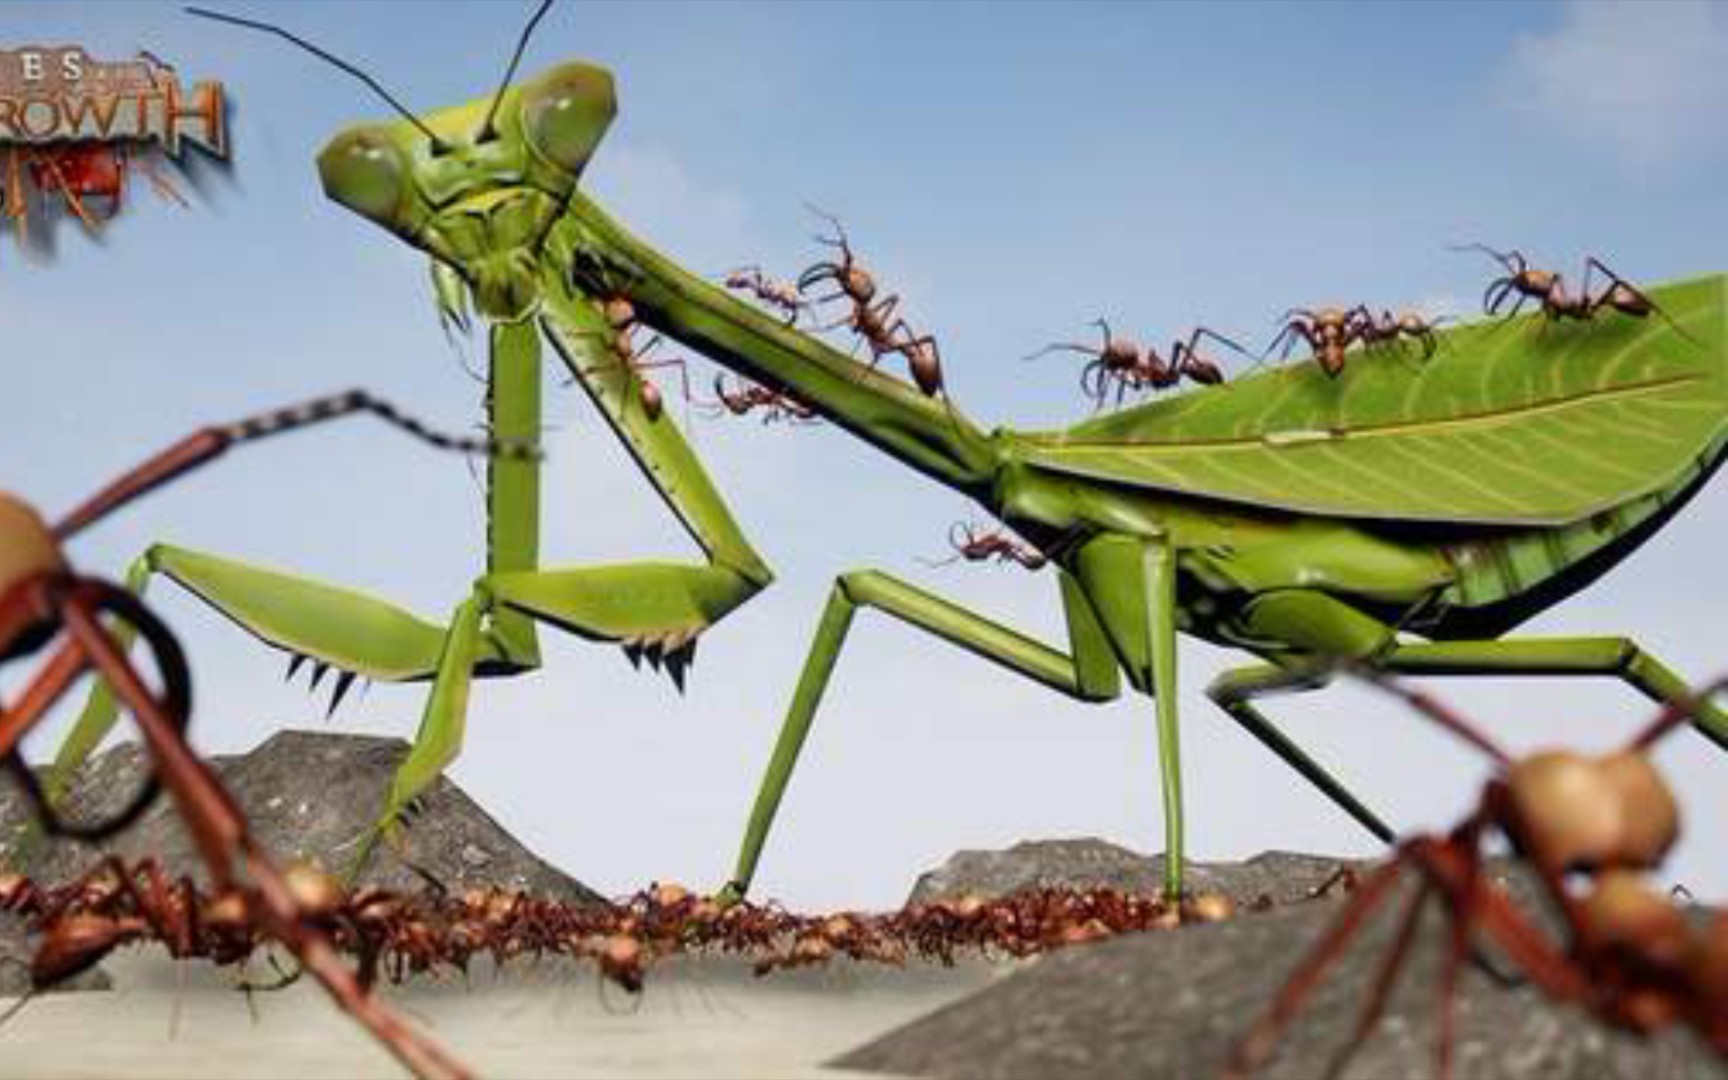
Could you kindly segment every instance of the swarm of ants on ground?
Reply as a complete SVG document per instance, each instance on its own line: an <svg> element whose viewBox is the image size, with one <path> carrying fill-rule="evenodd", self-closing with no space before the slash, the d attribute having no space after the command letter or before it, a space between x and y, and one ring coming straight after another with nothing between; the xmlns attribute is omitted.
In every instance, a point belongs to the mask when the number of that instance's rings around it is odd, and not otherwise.
<svg viewBox="0 0 1728 1080"><path fill-rule="evenodd" d="M1229 919L1237 906L1223 895L1203 895L1179 902L1109 890L1036 889L993 899L971 896L913 905L892 913L794 914L773 903L724 905L674 884L658 884L613 903L581 905L496 889L475 889L458 896L435 886L411 894L366 887L348 891L333 877L307 864L295 864L284 873L306 920L357 961L361 986L435 973L465 973L478 957L502 964L520 957L558 957L593 962L604 977L631 992L640 991L654 962L685 954L732 955L752 959L757 975L844 959L897 966L912 958L949 965L964 956L1022 958L1119 934ZM46 889L17 874L0 875L0 907L28 919L41 942L32 965L33 982L43 987L79 974L121 946L154 941L178 959L200 958L225 966L245 961L270 940L256 898L238 887L212 896L184 877L172 881L152 859L129 865L111 857L74 882ZM1263 896L1250 909L1269 909L1273 901Z"/></svg>

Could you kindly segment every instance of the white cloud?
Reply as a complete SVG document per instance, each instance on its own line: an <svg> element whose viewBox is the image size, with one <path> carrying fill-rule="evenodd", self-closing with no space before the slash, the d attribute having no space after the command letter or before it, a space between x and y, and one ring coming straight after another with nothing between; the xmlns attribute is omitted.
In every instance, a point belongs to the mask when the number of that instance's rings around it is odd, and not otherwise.
<svg viewBox="0 0 1728 1080"><path fill-rule="evenodd" d="M1688 159L1708 155L1728 145L1728 129L1720 121L1728 102L1728 6L1697 0L1665 2L1574 2L1567 5L1562 23L1549 33L1523 37L1515 43L1508 70L1514 107L1572 139L1613 148L1620 164L1636 172L1660 172Z"/></svg>

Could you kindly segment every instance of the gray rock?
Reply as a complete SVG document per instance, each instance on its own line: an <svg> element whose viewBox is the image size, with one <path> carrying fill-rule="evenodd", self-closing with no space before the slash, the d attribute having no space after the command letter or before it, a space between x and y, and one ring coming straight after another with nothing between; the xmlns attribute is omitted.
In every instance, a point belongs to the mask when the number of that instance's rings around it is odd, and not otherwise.
<svg viewBox="0 0 1728 1080"><path fill-rule="evenodd" d="M918 877L907 903L922 903L968 895L996 897L1037 888L1111 888L1127 893L1154 894L1163 888L1164 855L1150 856L1095 838L1025 841L1003 851L960 851L940 867ZM1251 904L1263 895L1280 904L1307 898L1341 870L1366 865L1360 861L1277 851L1261 854L1242 862L1186 863L1184 877L1189 893L1221 893L1241 904Z"/></svg>
<svg viewBox="0 0 1728 1080"><path fill-rule="evenodd" d="M1062 951L972 996L848 1053L831 1064L850 1069L944 1078L1204 1077L1220 1075L1235 1041L1258 1020L1301 957L1341 910L1340 898L1327 897L1181 931L1128 936ZM1461 1077L1553 1077L1644 1078L1728 1076L1728 1066L1689 1032L1675 1030L1649 1040L1608 1029L1577 1009L1556 1005L1525 983L1507 980L1510 961L1492 956L1492 965L1468 964L1458 994L1454 1073ZM1269 1077L1312 1077L1326 1074L1353 1030L1384 951L1391 940L1403 899L1395 897L1333 968L1257 1075ZM1343 1066L1340 1076L1359 1078L1432 1075L1446 921L1432 903L1390 1005L1366 1043ZM1532 883L1515 874L1507 886L1516 897L1529 897ZM1504 867L1491 867L1491 876L1505 880ZM1313 873L1300 856L1292 865Z"/></svg>
<svg viewBox="0 0 1728 1080"><path fill-rule="evenodd" d="M291 730L278 733L247 754L211 757L211 764L246 813L255 836L282 860L305 858L339 874L347 869L360 836L376 819L395 768L409 751L403 739ZM422 798L420 810L409 817L401 850L379 843L358 881L398 890L417 890L426 884L416 867L453 891L487 886L526 891L575 903L599 902L600 896L529 852L454 784L441 776ZM130 860L151 855L174 873L207 879L170 799L164 796L138 823L100 846L66 841L42 845L15 867L47 885L71 880L109 852ZM94 756L84 769L70 793L69 811L83 821L118 808L138 786L146 756L138 745L127 742ZM0 780L0 862L19 863L14 846L28 827L27 805L12 779Z"/></svg>

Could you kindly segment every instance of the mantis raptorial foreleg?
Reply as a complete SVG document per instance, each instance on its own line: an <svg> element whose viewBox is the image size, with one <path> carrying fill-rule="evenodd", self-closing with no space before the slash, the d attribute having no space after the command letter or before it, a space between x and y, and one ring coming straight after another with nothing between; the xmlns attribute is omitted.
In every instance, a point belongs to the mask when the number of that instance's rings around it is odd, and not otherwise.
<svg viewBox="0 0 1728 1080"><path fill-rule="evenodd" d="M773 575L748 543L703 468L669 417L647 415L638 373L605 351L612 336L598 307L561 284L544 299L542 319L494 323L490 329L491 361L490 427L495 438L532 439L540 428L540 332L548 333L565 365L582 385L665 501L710 559L707 566L654 562L558 569L539 568L539 473L533 462L493 461L488 474L488 569L444 628L361 593L182 548L156 545L134 567L128 585L141 593L152 574L164 573L262 640L315 663L314 681L329 668L339 669L338 695L356 675L383 681L434 680L413 746L394 777L376 825L361 837L351 873L358 870L377 841L455 757L461 748L471 678L531 670L540 664L535 624L542 621L591 640L614 642L666 669L681 688L697 636L770 582ZM58 791L116 721L112 696L99 687L58 759L52 781Z"/></svg>
<svg viewBox="0 0 1728 1080"><path fill-rule="evenodd" d="M753 806L733 877L723 895L732 901L743 897L753 879L760 855L858 607L871 607L961 647L981 657L1081 701L1106 701L1120 694L1119 671L1107 637L1073 578L1063 574L1062 589L1071 652L1067 654L879 571L857 571L836 579Z"/></svg>

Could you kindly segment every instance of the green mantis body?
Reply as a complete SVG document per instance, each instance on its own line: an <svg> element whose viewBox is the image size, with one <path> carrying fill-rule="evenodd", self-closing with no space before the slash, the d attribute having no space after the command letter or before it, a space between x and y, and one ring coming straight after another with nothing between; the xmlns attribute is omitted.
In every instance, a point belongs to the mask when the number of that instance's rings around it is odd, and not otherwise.
<svg viewBox="0 0 1728 1080"><path fill-rule="evenodd" d="M1309 363L1181 395L1053 433L982 432L957 412L781 326L668 262L579 195L553 231L590 287L622 290L652 326L752 379L785 391L884 451L975 500L1056 562L1069 640L1063 652L875 570L841 575L832 591L749 821L729 894L745 891L856 609L870 606L1076 699L1101 702L1119 695L1121 680L1155 698L1164 800L1167 892L1180 893L1183 846L1175 644L1180 632L1256 654L1264 662L1225 673L1207 692L1225 712L1381 839L1394 832L1263 716L1253 700L1272 691L1320 686L1339 664L1410 674L1611 675L1666 703L1685 697L1687 683L1625 638L1514 638L1507 631L1598 578L1668 520L1721 463L1728 415L1728 277L1708 277L1651 291L1668 318L1543 327L1536 317L1449 332L1438 358L1418 368L1367 355L1334 380ZM1705 705L1696 726L1728 749L1728 715Z"/></svg>
<svg viewBox="0 0 1728 1080"><path fill-rule="evenodd" d="M795 330L682 269L614 222L575 183L613 113L612 80L599 68L568 62L501 94L496 128L478 123L482 103L342 133L319 156L327 194L432 255L442 306L455 313L466 294L493 323L493 420L500 437L531 430L539 414L532 373L538 322L711 557L709 567L642 566L541 572L534 551L534 473L493 469L489 566L445 630L353 594L173 549L153 550L143 568L167 572L275 645L378 678L435 678L425 723L390 809L454 751L469 674L533 666L535 618L605 640L674 642L711 623L769 580L670 423L644 413L640 375L608 356L602 301L627 298L641 322L748 378L788 393L852 434L978 503L1036 545L1056 564L1069 641L1058 650L876 570L842 574L830 597L750 819L729 894L745 891L855 612L873 607L1077 700L1108 701L1128 686L1155 699L1165 814L1167 891L1180 892L1183 847L1177 707L1177 638L1181 632L1248 651L1262 662L1225 674L1209 694L1235 720L1379 837L1393 832L1258 712L1253 698L1275 689L1322 684L1328 668L1346 662L1398 673L1611 674L1664 701L1684 694L1684 682L1624 638L1519 639L1502 634L1595 578L1662 524L1719 462L1728 410L1725 279L1707 278L1652 292L1684 334L1660 320L1611 319L1536 331L1530 319L1448 333L1439 357L1421 368L1363 359L1333 381L1307 363L1106 416L1058 433L983 432L956 410ZM1707 707L1697 726L1728 746L1728 716Z"/></svg>

